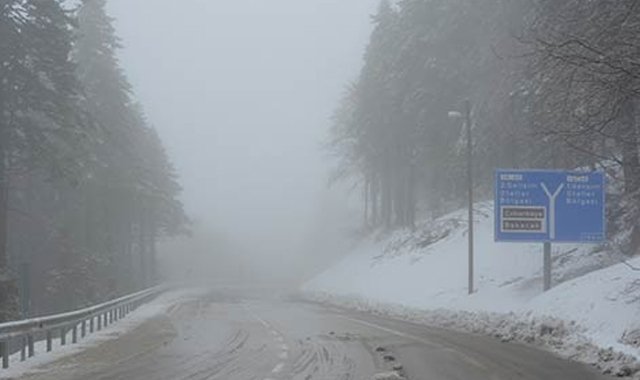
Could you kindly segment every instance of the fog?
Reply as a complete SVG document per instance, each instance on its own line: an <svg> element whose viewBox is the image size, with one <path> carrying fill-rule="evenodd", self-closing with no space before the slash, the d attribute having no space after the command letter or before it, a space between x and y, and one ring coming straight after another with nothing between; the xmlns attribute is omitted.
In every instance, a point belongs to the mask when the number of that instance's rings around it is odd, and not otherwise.
<svg viewBox="0 0 640 380"><path fill-rule="evenodd" d="M347 82L357 76L372 25L370 17L376 9L378 0L336 0L239 0L229 1L207 0L110 0L109 8L122 43L121 62L150 121L160 133L180 176L186 210L194 222L192 237L164 243L163 256L175 273L203 275L242 274L294 277L317 270L316 265L328 262L338 254L340 243L327 242L327 237L340 240L349 226L343 193L327 190L329 161L322 145L327 136L331 116Z"/></svg>
<svg viewBox="0 0 640 380"><path fill-rule="evenodd" d="M640 1L331 0L0 0L0 377L31 379L271 379L471 379L482 378L601 379L601 373L640 380L640 279Z"/></svg>

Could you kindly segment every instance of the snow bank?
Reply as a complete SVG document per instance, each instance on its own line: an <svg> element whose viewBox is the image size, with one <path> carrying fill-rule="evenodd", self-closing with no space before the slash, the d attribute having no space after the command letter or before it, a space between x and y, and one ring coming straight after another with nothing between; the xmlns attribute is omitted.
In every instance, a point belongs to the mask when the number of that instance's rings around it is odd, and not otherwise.
<svg viewBox="0 0 640 380"><path fill-rule="evenodd" d="M316 299L372 311L425 323L492 335L504 340L515 340L537 344L573 358L598 365L608 373L629 374L638 370L634 361L640 359L640 273L620 262L624 258L612 249L593 245L556 245L553 249L553 289L545 294L542 290L542 244L497 243L493 241L493 205L489 202L476 204L475 268L476 272L475 294L467 295L467 227L465 210L452 213L434 221L421 223L415 232L401 231L372 237L362 242L344 259L305 285L302 291ZM640 258L629 261L632 266L640 267Z"/></svg>

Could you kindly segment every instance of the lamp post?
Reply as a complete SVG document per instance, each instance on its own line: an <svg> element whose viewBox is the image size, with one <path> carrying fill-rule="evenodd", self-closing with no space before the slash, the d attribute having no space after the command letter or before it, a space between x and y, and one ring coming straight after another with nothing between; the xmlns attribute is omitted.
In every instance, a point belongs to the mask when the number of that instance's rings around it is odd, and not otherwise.
<svg viewBox="0 0 640 380"><path fill-rule="evenodd" d="M474 235L473 212L473 179L472 164L473 154L472 150L471 119L471 103L469 100L465 100L464 111L464 115L458 111L450 111L448 115L453 119L464 118L467 141L467 175L468 197L468 293L471 294L474 292Z"/></svg>

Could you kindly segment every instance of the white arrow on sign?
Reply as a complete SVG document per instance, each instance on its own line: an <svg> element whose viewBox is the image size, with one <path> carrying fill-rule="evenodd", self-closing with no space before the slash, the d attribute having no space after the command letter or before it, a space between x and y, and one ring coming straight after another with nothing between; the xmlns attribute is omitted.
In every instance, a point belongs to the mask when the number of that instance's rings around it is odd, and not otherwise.
<svg viewBox="0 0 640 380"><path fill-rule="evenodd" d="M552 194L544 183L541 183L541 186L549 199L549 232L551 240L555 239L555 233L556 235L555 226L555 215L556 201L557 197L565 186L564 183L557 188L553 194Z"/></svg>

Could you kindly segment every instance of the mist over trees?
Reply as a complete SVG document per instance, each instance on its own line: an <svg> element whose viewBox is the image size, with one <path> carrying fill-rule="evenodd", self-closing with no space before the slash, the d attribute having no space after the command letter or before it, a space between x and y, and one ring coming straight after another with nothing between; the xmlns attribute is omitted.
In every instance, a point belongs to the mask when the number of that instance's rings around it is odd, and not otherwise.
<svg viewBox="0 0 640 380"><path fill-rule="evenodd" d="M85 0L71 10L63 0L0 0L0 313L0 322L18 316L18 279L25 281L26 269L30 274L30 314L40 314L76 308L148 286L155 282L155 243L160 236L180 233L186 228L187 220L177 197L181 191L175 172L159 137L136 102L129 83L119 64L116 53L120 43L105 9L106 0Z"/></svg>
<svg viewBox="0 0 640 380"><path fill-rule="evenodd" d="M418 214L436 216L462 206L466 196L466 159L464 145L466 138L462 120L448 118L449 111L463 111L465 98L472 103L472 131L475 192L482 199L492 199L494 168L585 168L605 170L616 179L610 198L611 233L627 231L626 249L633 254L640 244L639 222L640 170L638 131L638 106L640 66L640 13L636 0L542 1L404 0L395 3L383 0L373 20L375 26L364 59L364 65L358 78L348 86L336 112L329 146L339 159L334 179L354 181L362 190L365 225L369 227L413 227Z"/></svg>

